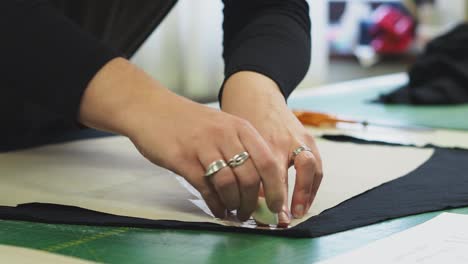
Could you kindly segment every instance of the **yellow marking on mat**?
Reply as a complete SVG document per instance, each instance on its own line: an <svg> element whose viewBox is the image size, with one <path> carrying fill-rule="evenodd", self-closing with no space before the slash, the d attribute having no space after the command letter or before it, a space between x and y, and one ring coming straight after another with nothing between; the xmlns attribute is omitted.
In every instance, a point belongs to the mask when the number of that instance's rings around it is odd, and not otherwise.
<svg viewBox="0 0 468 264"><path fill-rule="evenodd" d="M98 234L83 238L62 243L44 248L42 248L42 250L50 252L58 251L62 250L66 248L77 246L83 244L100 239L120 234L127 232L131 228L127 227L123 227L121 228L115 229L110 231L99 233Z"/></svg>

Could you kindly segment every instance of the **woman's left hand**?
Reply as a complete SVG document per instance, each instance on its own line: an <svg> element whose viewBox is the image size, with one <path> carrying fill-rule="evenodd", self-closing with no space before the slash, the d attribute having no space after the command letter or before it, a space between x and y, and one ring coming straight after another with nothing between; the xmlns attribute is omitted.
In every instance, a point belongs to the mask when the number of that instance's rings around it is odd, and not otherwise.
<svg viewBox="0 0 468 264"><path fill-rule="evenodd" d="M306 130L287 106L284 98L275 82L264 75L248 71L241 71L231 76L225 83L222 98L222 110L242 118L250 122L267 142L273 152L273 156L277 158L277 162L281 165L286 189L289 166L294 165L296 172L296 179L292 198L291 211L286 201L283 207L283 211L279 216L280 224L288 224L290 220L290 212L296 218L302 218L308 211L318 190L323 175L321 159L313 137ZM293 151L303 145L309 147L313 152L303 151L294 158Z"/></svg>

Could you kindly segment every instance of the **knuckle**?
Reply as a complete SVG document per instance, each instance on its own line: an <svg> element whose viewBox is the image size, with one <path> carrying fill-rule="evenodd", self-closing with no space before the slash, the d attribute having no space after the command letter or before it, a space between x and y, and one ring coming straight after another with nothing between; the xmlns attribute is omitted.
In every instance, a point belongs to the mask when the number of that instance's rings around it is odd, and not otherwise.
<svg viewBox="0 0 468 264"><path fill-rule="evenodd" d="M225 128L221 123L213 123L208 129L208 134L211 135L223 135Z"/></svg>
<svg viewBox="0 0 468 264"><path fill-rule="evenodd" d="M311 144L315 144L315 139L313 135L307 132L306 131L303 135L303 137L306 143Z"/></svg>
<svg viewBox="0 0 468 264"><path fill-rule="evenodd" d="M262 157L262 159L258 162L258 166L260 170L265 171L275 171L273 172L279 171L279 168L274 158L270 155L266 155Z"/></svg>
<svg viewBox="0 0 468 264"><path fill-rule="evenodd" d="M253 127L250 122L244 119L238 118L236 118L235 124L238 129L247 131L251 131L253 128Z"/></svg>
<svg viewBox="0 0 468 264"><path fill-rule="evenodd" d="M279 146L286 146L286 147L290 145L291 139L292 138L288 135L284 135L284 136L279 137L275 140Z"/></svg>
<svg viewBox="0 0 468 264"><path fill-rule="evenodd" d="M317 168L317 161L315 157L312 153L308 152L302 152L305 154L301 155L298 155L297 159L296 164L301 167L312 167Z"/></svg>
<svg viewBox="0 0 468 264"><path fill-rule="evenodd" d="M278 147L282 149L286 149L291 143L291 141L292 137L288 134L284 134L278 135L274 134L271 134L264 136L264 139L272 146Z"/></svg>
<svg viewBox="0 0 468 264"><path fill-rule="evenodd" d="M192 133L189 133L189 137L193 140L202 140L207 138L207 136L211 136L215 134L221 133L223 132L225 128L224 123L222 120L203 120L206 122L201 122L201 124L200 125L193 128Z"/></svg>

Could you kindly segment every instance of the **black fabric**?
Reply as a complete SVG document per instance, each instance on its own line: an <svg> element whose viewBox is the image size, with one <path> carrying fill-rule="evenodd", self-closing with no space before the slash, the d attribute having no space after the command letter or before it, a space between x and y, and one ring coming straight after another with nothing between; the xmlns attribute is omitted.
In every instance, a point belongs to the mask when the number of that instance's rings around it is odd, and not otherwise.
<svg viewBox="0 0 468 264"><path fill-rule="evenodd" d="M468 150L436 148L433 156L425 163L405 176L384 184L346 201L288 230L260 230L230 227L222 226L210 223L195 223L175 221L159 221L114 215L97 212L76 207L36 203L20 205L15 207L0 206L0 219L21 220L50 223L96 225L105 226L123 226L153 228L204 230L253 233L290 237L315 237L347 230L399 217L427 212L468 206ZM78 139L82 136L89 137L98 137L103 135L89 130L86 134L71 134L68 139ZM336 139L343 141L346 137L337 137ZM360 142L353 139L347 138L354 142Z"/></svg>
<svg viewBox="0 0 468 264"><path fill-rule="evenodd" d="M177 0L149 0L137 1L103 0L98 1L88 0L77 1L71 0L0 0L0 32L3 36L0 42L0 48L3 52L0 64L0 145L4 147L8 145L12 148L20 143L25 147L46 137L79 129L77 118L82 95L92 77L110 60L119 56L131 56L171 9ZM268 76L276 82L285 96L289 95L306 73L310 59L310 20L308 14L308 6L305 0L225 0L224 17L224 53L226 78L238 71L245 70L257 71Z"/></svg>
<svg viewBox="0 0 468 264"><path fill-rule="evenodd" d="M468 31L468 24L461 24L448 33L431 41L426 48L425 52L419 56L409 72L409 83L389 94L381 95L377 102L389 104L439 105L456 104L461 104L468 103Z"/></svg>
<svg viewBox="0 0 468 264"><path fill-rule="evenodd" d="M361 144L374 145L378 145L397 146L401 146L401 144L395 143L386 142L377 140L367 140L354 137L346 135L322 135L321 138L337 142L349 142ZM417 147L419 146L406 144L403 146L408 146ZM436 146L428 145L425 147L434 147Z"/></svg>

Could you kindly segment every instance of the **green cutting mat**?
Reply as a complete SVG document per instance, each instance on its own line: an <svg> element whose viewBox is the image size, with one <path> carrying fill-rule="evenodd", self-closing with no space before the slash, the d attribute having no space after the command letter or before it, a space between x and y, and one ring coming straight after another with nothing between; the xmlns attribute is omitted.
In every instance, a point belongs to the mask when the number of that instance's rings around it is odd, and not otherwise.
<svg viewBox="0 0 468 264"><path fill-rule="evenodd" d="M313 263L359 247L373 241L403 230L428 220L439 213L428 213L419 215L402 218L315 239L293 239L256 235L217 232L161 230L134 228L99 227L70 225L58 225L13 221L0 221L0 244L5 244L33 248L56 253L100 262L115 263L271 263ZM450 212L468 214L468 207L446 211Z"/></svg>
<svg viewBox="0 0 468 264"><path fill-rule="evenodd" d="M371 87L368 89L353 91L349 91L324 95L307 96L291 98L289 101L290 108L318 111L356 119L397 125L416 125L437 128L468 130L468 104L453 106L416 106L394 105L386 105L370 102L377 98L379 94L388 92L397 88L394 84L389 84L382 86Z"/></svg>

